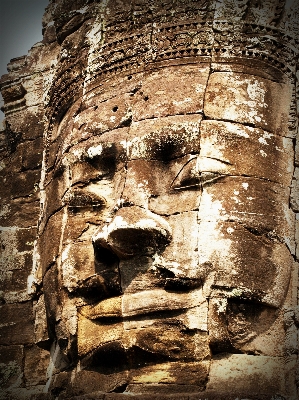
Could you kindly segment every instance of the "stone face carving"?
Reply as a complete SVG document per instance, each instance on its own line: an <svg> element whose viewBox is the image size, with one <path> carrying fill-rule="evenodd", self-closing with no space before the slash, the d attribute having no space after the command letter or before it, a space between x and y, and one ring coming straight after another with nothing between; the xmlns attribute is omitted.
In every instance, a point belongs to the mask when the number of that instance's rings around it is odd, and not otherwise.
<svg viewBox="0 0 299 400"><path fill-rule="evenodd" d="M44 293L51 292L54 275L64 290L59 301L48 301L49 313L52 317L51 328L65 352L75 363L79 360L83 368L105 371L108 362L113 373L126 372L121 381L132 392L140 390L139 380L148 387L161 381L139 379L138 369L150 361L153 371L161 371L161 362L169 372L177 371L183 361L185 371L198 371L198 377L183 389L187 392L202 390L208 379L208 364L212 354L224 352L274 355L273 348L265 347L265 337L276 322L288 288L293 259L290 252L294 245L294 218L288 210L289 191L293 170L293 144L286 131L290 105L290 86L286 83L273 81L273 77L239 71L237 65L231 64L213 72L207 63L155 68L149 71L117 77L117 85L107 94L105 90L87 92L65 115L51 138L52 142L59 141L54 165L46 192L45 214L49 220L43 233L47 245L40 248L43 261L49 253L47 244L56 249L56 261L52 266L45 264ZM58 232L52 242L47 234L52 218L57 218ZM174 386L172 390L177 391L178 378L164 381ZM59 203L55 207L59 212L53 216L53 200L56 196Z"/></svg>
<svg viewBox="0 0 299 400"><path fill-rule="evenodd" d="M93 399L140 398L177 398L195 399L199 395L207 399L245 397L260 399L276 396L287 399L296 398L295 367L298 351L297 279L298 273L297 181L298 159L296 148L296 96L297 26L290 15L296 11L296 4L275 2L229 1L153 1L150 5L143 1L68 2L61 0L50 3L44 18L44 39L46 46L55 46L56 62L46 53L40 58L51 67L44 78L44 142L37 145L44 148L40 187L40 213L31 274L28 281L28 295L34 299L33 313L35 324L26 325L24 344L37 343L26 359L24 372L27 381L35 359L41 357L40 371L49 355L43 398L71 399L86 395ZM29 88L20 81L4 87L7 114L13 113L14 107L26 107ZM7 129L15 150L24 148L14 140L11 128ZM14 349L19 372L22 349ZM34 374L31 385L41 385L44 380ZM23 166L35 164L33 159L22 161ZM5 321L21 307L17 303ZM9 344L20 345L12 334ZM11 191L23 193L21 184ZM18 312L18 324L24 323Z"/></svg>
<svg viewBox="0 0 299 400"><path fill-rule="evenodd" d="M250 74L223 71L211 72L208 65L179 65L138 74L130 79L126 76L119 77L122 93L118 94L117 87L106 100L106 93L87 92L63 117L52 140L60 140L55 163L46 188L45 225L40 259L46 260L53 249L57 249L55 262L45 264L44 292L48 302L51 329L61 344L65 343L67 354L86 368L105 370L108 354L114 370L135 370L151 361L159 369L160 362L169 363L168 370L176 369L176 362L185 362L193 370L195 361L200 371L214 353L225 352L269 355L260 338L274 326L287 292L293 260L289 250L293 247L294 219L288 209L289 191L293 170L293 141L286 137L289 108L289 85ZM52 299L54 279L61 288L58 301ZM55 205L57 212L53 214L53 201L56 197L59 204ZM52 239L53 225L59 228ZM76 343L77 351L73 349L71 343Z"/></svg>

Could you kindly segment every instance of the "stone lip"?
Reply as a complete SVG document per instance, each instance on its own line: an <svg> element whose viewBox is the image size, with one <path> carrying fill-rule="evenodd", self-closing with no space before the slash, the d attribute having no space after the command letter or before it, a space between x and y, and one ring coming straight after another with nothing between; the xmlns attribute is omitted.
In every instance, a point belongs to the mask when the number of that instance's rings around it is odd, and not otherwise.
<svg viewBox="0 0 299 400"><path fill-rule="evenodd" d="M147 290L134 293L126 293L121 296L109 298L99 302L94 305L87 305L80 308L79 311L84 317L93 320L104 318L124 318L144 315L156 312L165 311L183 310L195 307L202 303L206 300L201 289L196 289L187 293L166 291L163 289L155 289L153 290Z"/></svg>
<svg viewBox="0 0 299 400"><path fill-rule="evenodd" d="M133 318L155 313L177 311L184 311L195 307L206 301L206 297L203 293L205 292L202 287L197 287L186 292L166 289L156 289L144 290L133 293L124 293L123 295L107 298L94 304L81 306L78 310L81 315L91 320ZM212 297L240 300L261 304L272 307L277 308L277 305L266 300L266 294L258 291L253 291L243 287L236 288L236 287L227 288L219 286L213 286L212 293Z"/></svg>

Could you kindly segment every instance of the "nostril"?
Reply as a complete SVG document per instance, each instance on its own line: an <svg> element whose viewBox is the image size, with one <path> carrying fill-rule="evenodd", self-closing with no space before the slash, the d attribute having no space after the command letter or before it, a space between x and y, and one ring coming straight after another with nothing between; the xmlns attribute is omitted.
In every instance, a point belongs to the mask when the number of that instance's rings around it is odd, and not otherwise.
<svg viewBox="0 0 299 400"><path fill-rule="evenodd" d="M94 243L95 265L95 271L98 276L100 276L105 284L105 289L108 296L112 296L119 295L122 291L121 286L121 282L119 272L119 260L117 256L109 249L104 247L99 243Z"/></svg>
<svg viewBox="0 0 299 400"><path fill-rule="evenodd" d="M119 260L117 256L108 249L98 245L95 245L94 248L95 251L96 269L103 265L106 267L112 267L118 264Z"/></svg>
<svg viewBox="0 0 299 400"><path fill-rule="evenodd" d="M108 297L108 293L106 285L104 280L102 276L96 274L86 279L79 282L78 282L76 290L76 294L81 296L85 298L86 300L91 301L98 301Z"/></svg>
<svg viewBox="0 0 299 400"><path fill-rule="evenodd" d="M122 258L137 255L151 255L155 253L161 253L169 243L171 239L171 230L169 225L165 219L137 206L132 206L119 209L115 217L110 224L100 231L94 238L94 244L111 250L118 256Z"/></svg>

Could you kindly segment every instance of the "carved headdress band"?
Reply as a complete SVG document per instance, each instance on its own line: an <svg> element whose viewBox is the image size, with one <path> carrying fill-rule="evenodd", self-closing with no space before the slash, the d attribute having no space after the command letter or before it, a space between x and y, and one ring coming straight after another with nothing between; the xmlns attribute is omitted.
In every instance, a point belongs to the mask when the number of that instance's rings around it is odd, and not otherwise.
<svg viewBox="0 0 299 400"><path fill-rule="evenodd" d="M61 2L55 7L54 20L58 39L62 47L56 76L48 95L48 119L50 123L49 132L53 126L53 122L59 120L72 101L97 86L101 85L113 75L121 73L131 74L140 71L159 67L166 61L176 63L241 63L246 63L250 66L258 65L260 69L270 69L274 79L280 80L283 75L295 83L298 60L299 23L294 17L299 6L295 1L286 2L282 1L217 0L154 1L149 5L147 1L138 0L125 2L111 1L94 2L79 10L70 10L68 5L68 14L62 11L65 2ZM291 128L295 128L294 123L295 113L293 109L290 116ZM81 1L82 5L87 2Z"/></svg>

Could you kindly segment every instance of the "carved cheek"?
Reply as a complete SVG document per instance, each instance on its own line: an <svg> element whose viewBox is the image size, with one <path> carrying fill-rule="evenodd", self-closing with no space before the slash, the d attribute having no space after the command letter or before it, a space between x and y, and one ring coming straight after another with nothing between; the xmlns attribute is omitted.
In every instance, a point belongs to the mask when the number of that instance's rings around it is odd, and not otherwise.
<svg viewBox="0 0 299 400"><path fill-rule="evenodd" d="M199 265L210 263L214 272L214 286L216 291L224 292L228 289L239 289L239 295L247 296L271 306L279 307L284 298L289 279L292 260L285 238L293 236L293 222L287 219L284 212L287 196L281 189L280 185L254 178L234 177L228 177L220 182L203 190L199 213Z"/></svg>

